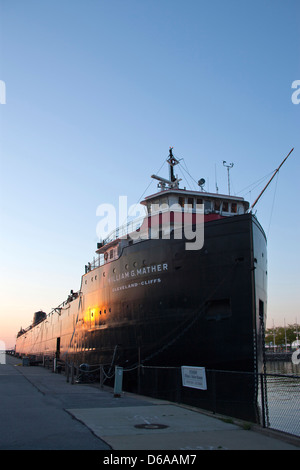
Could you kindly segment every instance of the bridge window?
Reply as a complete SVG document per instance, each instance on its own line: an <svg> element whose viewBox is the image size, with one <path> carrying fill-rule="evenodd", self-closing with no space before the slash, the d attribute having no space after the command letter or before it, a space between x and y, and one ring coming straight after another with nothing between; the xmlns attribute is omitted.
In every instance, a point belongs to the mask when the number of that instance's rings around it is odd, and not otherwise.
<svg viewBox="0 0 300 470"><path fill-rule="evenodd" d="M184 197L179 197L178 200L179 205L182 207L184 207L184 201L185 203Z"/></svg>
<svg viewBox="0 0 300 470"><path fill-rule="evenodd" d="M215 211L220 211L221 203L219 200L215 200L217 201L214 201L214 207Z"/></svg>
<svg viewBox="0 0 300 470"><path fill-rule="evenodd" d="M237 213L237 203L231 203L231 212L233 213Z"/></svg>
<svg viewBox="0 0 300 470"><path fill-rule="evenodd" d="M193 197L189 197L188 200L188 205L191 205L193 209L194 199Z"/></svg>
<svg viewBox="0 0 300 470"><path fill-rule="evenodd" d="M205 200L204 203L204 207L205 211L211 211L211 201L209 200Z"/></svg>

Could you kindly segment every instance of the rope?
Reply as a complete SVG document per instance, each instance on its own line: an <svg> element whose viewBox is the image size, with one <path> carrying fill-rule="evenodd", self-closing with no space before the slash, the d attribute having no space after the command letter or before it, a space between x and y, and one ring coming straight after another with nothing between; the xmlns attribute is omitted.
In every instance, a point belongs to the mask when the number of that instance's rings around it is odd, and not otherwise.
<svg viewBox="0 0 300 470"><path fill-rule="evenodd" d="M267 237L268 239L271 224L273 212L275 202L275 198L277 190L278 180L279 175L279 171L278 170L277 174L275 186L273 198L271 210L270 217L270 219L267 233Z"/></svg>

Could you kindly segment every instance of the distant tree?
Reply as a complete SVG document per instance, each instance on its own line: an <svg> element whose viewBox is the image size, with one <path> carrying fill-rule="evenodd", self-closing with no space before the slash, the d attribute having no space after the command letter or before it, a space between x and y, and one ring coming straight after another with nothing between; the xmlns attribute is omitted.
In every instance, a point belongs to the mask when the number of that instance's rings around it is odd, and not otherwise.
<svg viewBox="0 0 300 470"><path fill-rule="evenodd" d="M267 328L265 336L265 343L270 347L274 346L274 335L275 337L275 341L276 347L284 346L287 342L287 346L291 346L292 342L296 340L297 336L296 332L297 328L297 324L290 324L285 327L280 326L273 328ZM298 327L299 334L300 332L299 325Z"/></svg>

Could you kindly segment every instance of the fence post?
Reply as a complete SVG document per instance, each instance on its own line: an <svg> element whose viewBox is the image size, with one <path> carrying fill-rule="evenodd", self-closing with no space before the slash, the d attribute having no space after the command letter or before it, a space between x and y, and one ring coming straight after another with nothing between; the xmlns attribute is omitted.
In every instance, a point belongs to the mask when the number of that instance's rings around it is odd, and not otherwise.
<svg viewBox="0 0 300 470"><path fill-rule="evenodd" d="M138 394L142 393L141 392L141 362L140 347L138 347L138 367L137 371L138 381Z"/></svg>
<svg viewBox="0 0 300 470"><path fill-rule="evenodd" d="M265 375L262 373L260 373L261 389L261 394L262 412L262 425L264 429L266 427L265 414L265 402L264 385Z"/></svg>
<svg viewBox="0 0 300 470"><path fill-rule="evenodd" d="M122 390L123 372L123 367L117 366L115 366L115 376L114 393L114 397L120 397L121 395Z"/></svg>
<svg viewBox="0 0 300 470"><path fill-rule="evenodd" d="M181 369L180 367L176 370L177 382L177 386L176 397L177 403L181 403L181 399L182 383L182 376Z"/></svg>
<svg viewBox="0 0 300 470"><path fill-rule="evenodd" d="M71 383L73 386L74 382L74 364L72 361L71 368Z"/></svg>
<svg viewBox="0 0 300 470"><path fill-rule="evenodd" d="M215 415L216 412L216 378L216 374L215 370L212 370L212 410Z"/></svg>

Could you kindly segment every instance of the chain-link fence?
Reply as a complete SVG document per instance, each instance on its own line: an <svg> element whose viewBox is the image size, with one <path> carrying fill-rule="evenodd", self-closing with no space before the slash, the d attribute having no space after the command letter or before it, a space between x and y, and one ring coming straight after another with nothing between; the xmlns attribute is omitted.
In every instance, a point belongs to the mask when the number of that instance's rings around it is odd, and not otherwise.
<svg viewBox="0 0 300 470"><path fill-rule="evenodd" d="M261 377L262 381L259 382L264 384L264 390L259 396L259 405L264 411L264 415L265 423L260 423L270 428L295 435L300 437L300 375L288 375L268 373Z"/></svg>

